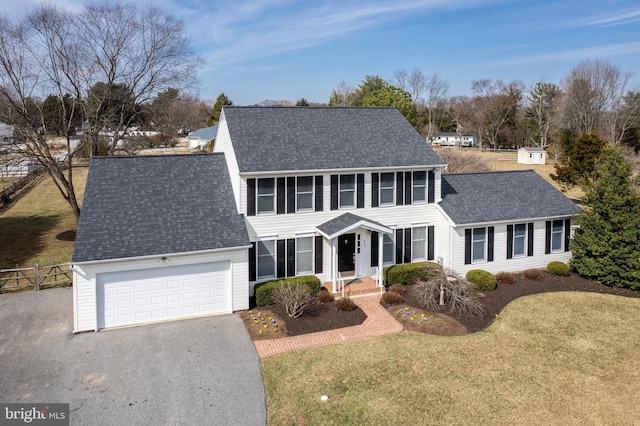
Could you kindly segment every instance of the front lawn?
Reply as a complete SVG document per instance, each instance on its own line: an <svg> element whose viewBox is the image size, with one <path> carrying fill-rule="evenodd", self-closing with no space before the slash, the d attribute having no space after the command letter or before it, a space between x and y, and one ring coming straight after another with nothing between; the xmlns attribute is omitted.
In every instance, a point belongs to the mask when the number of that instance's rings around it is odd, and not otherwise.
<svg viewBox="0 0 640 426"><path fill-rule="evenodd" d="M487 330L466 336L446 337L407 332L280 355L262 362L270 424L340 425L347 424L583 424L633 424L640 416L639 398L640 369L636 366L640 355L640 300L601 294L561 292L541 294L518 299L509 304ZM322 395L328 395L327 402L320 399Z"/></svg>

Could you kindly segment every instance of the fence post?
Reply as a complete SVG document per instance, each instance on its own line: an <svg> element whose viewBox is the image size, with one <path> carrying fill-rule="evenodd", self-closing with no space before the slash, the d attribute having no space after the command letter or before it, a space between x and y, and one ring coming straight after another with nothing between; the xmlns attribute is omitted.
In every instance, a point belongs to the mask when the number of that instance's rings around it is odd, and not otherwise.
<svg viewBox="0 0 640 426"><path fill-rule="evenodd" d="M39 268L38 264L35 264L34 267L34 277L35 289L37 292L40 288L39 287Z"/></svg>

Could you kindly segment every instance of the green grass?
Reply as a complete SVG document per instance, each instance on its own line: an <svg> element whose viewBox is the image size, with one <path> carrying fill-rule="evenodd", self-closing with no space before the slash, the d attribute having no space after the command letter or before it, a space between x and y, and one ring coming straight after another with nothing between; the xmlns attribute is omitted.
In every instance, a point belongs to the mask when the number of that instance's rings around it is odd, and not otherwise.
<svg viewBox="0 0 640 426"><path fill-rule="evenodd" d="M432 336L409 332L285 354L262 361L270 425L292 425L491 424L551 424L555 425L602 424L636 424L640 414L639 398L640 368L636 365L640 355L640 300L588 293L551 293L520 298L509 304L493 325L485 331L471 335L455 337ZM321 394L330 396L327 402L320 401Z"/></svg>
<svg viewBox="0 0 640 426"><path fill-rule="evenodd" d="M71 209L67 202L63 199L49 176L45 175L39 183L7 210L0 214L0 268L31 267L36 263L44 266L56 263L68 262L71 258L74 241L63 241L56 238L60 233L76 229L76 223ZM81 203L84 191L88 168L74 168L74 179L77 198Z"/></svg>

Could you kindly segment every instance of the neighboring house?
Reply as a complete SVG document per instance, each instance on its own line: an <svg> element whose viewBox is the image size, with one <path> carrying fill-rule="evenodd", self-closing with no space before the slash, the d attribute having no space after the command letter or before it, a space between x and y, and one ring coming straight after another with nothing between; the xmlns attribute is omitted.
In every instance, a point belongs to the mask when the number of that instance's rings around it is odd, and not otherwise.
<svg viewBox="0 0 640 426"><path fill-rule="evenodd" d="M209 127L200 129L196 131L190 133L187 137L188 143L189 148L199 148L201 149L211 141L211 140L216 138L218 127L217 125Z"/></svg>
<svg viewBox="0 0 640 426"><path fill-rule="evenodd" d="M417 261L435 261L460 273L475 268L496 272L544 267L552 260L569 261L566 239L571 229L571 218L580 209L532 171L451 175L441 174L447 166L395 108L285 107L223 107L213 155L118 158L93 158L73 257L75 332L100 328L246 309L255 284L270 279L312 274L335 287L340 277L379 277L382 266ZM192 299L204 293L203 311ZM220 294L218 304L209 301L207 294ZM192 293L191 285L202 282L200 290Z"/></svg>
<svg viewBox="0 0 640 426"><path fill-rule="evenodd" d="M441 132L436 134L435 138L430 142L432 145L451 146L476 147L476 138L475 134L467 132L460 134L453 132Z"/></svg>
<svg viewBox="0 0 640 426"><path fill-rule="evenodd" d="M13 177L26 176L31 173L37 171L39 167L39 162L35 159L23 157L9 160L4 163L0 164L0 176L9 177Z"/></svg>
<svg viewBox="0 0 640 426"><path fill-rule="evenodd" d="M517 162L521 164L525 164L544 165L546 162L546 152L544 149L535 147L523 147L518 150L518 157Z"/></svg>
<svg viewBox="0 0 640 426"><path fill-rule="evenodd" d="M0 123L0 145L8 145L12 143L13 142L14 130L14 126L3 123Z"/></svg>

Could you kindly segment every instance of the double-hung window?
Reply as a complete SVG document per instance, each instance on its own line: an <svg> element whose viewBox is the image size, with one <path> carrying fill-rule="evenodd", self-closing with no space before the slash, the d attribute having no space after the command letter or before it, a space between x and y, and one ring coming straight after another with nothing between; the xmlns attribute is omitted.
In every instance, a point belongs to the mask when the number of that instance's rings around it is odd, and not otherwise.
<svg viewBox="0 0 640 426"><path fill-rule="evenodd" d="M513 241L513 257L523 256L527 255L526 254L527 232L527 224L514 224Z"/></svg>
<svg viewBox="0 0 640 426"><path fill-rule="evenodd" d="M395 244L391 235L387 234L384 234L383 239L383 265L391 265L395 264L394 256L395 254Z"/></svg>
<svg viewBox="0 0 640 426"><path fill-rule="evenodd" d="M551 251L563 251L564 220L555 220L552 222L551 243Z"/></svg>
<svg viewBox="0 0 640 426"><path fill-rule="evenodd" d="M471 255L472 263L482 262L486 260L486 228L474 228L472 232L472 243L471 248L472 252Z"/></svg>
<svg viewBox="0 0 640 426"><path fill-rule="evenodd" d="M411 241L412 247L411 245L412 262L421 261L427 260L427 230L426 226L421 226L417 227L413 227L411 233L412 243Z"/></svg>
<svg viewBox="0 0 640 426"><path fill-rule="evenodd" d="M257 213L260 214L271 213L275 213L275 178L262 178L257 180Z"/></svg>
<svg viewBox="0 0 640 426"><path fill-rule="evenodd" d="M426 171L413 171L412 188L412 203L419 203L426 202L427 198L427 175Z"/></svg>
<svg viewBox="0 0 640 426"><path fill-rule="evenodd" d="M395 205L395 173L380 173L380 205Z"/></svg>
<svg viewBox="0 0 640 426"><path fill-rule="evenodd" d="M355 175L339 175L339 208L355 207Z"/></svg>
<svg viewBox="0 0 640 426"><path fill-rule="evenodd" d="M314 195L314 187L313 176L305 176L303 177L297 177L296 186L296 207L297 211L312 211L314 207L313 205Z"/></svg>
<svg viewBox="0 0 640 426"><path fill-rule="evenodd" d="M276 274L276 240L264 240L262 241L257 241L256 247L257 261L257 279L262 279L275 278Z"/></svg>
<svg viewBox="0 0 640 426"><path fill-rule="evenodd" d="M307 237L300 237L296 239L296 275L311 274L313 273L313 236Z"/></svg>

